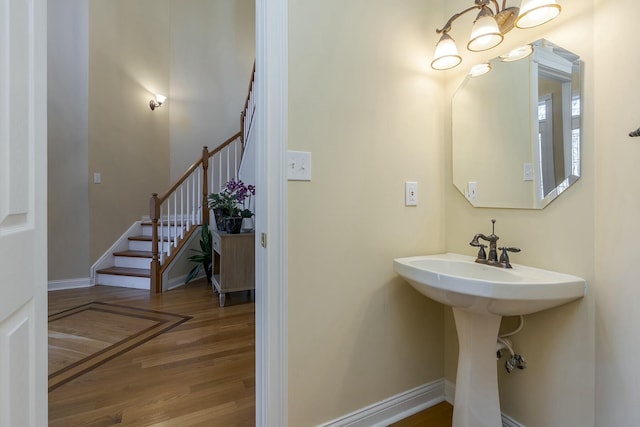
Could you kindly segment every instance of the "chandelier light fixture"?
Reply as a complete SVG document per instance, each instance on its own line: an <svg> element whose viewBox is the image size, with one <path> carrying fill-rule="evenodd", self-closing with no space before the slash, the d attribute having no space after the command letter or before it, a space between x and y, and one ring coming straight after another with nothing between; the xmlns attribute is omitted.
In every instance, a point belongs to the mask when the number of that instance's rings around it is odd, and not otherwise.
<svg viewBox="0 0 640 427"><path fill-rule="evenodd" d="M473 24L470 37L467 46L468 50L476 52L490 49L500 44L503 40L505 34L515 27L522 28L529 28L541 25L555 18L561 12L561 7L557 0L522 0L520 7L506 7L507 0L502 0L501 5L498 0L476 0L474 5L452 16L442 29L436 29L436 33L442 35L436 46L434 58L430 65L437 70L445 70L457 66L462 60L454 40L448 33L451 29L454 21L461 16L471 11L477 10L478 14Z"/></svg>

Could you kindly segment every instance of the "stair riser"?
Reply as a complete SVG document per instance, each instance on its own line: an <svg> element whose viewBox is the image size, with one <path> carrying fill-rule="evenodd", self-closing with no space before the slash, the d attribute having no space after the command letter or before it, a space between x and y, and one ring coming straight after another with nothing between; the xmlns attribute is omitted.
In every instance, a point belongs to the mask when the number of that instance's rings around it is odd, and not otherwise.
<svg viewBox="0 0 640 427"><path fill-rule="evenodd" d="M149 269L150 265L151 259L147 258L137 257L115 256L115 267L139 268L144 269Z"/></svg>
<svg viewBox="0 0 640 427"><path fill-rule="evenodd" d="M179 227L174 226L167 228L166 226L163 230L163 232L165 236L166 236L168 232L173 237L177 232L179 236L183 229L183 227ZM142 225L142 235L145 236L152 236L152 226L150 225Z"/></svg>
<svg viewBox="0 0 640 427"><path fill-rule="evenodd" d="M150 288L150 278L139 277L125 276L105 274L97 274L96 283L103 285L112 286L124 287L129 288L149 290Z"/></svg>
<svg viewBox="0 0 640 427"><path fill-rule="evenodd" d="M151 242L147 241L133 240L129 240L129 250L136 251L145 251L150 252L153 250L151 249L152 245ZM169 247L169 242L165 242L161 245L160 252L167 252Z"/></svg>

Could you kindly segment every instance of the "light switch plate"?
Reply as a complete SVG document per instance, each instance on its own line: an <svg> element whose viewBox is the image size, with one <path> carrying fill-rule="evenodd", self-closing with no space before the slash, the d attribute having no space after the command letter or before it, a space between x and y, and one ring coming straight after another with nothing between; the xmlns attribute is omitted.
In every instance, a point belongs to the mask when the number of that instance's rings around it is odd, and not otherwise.
<svg viewBox="0 0 640 427"><path fill-rule="evenodd" d="M468 186L467 197L469 201L473 202L477 202L478 200L478 183L474 181L470 181L469 183L468 181Z"/></svg>
<svg viewBox="0 0 640 427"><path fill-rule="evenodd" d="M94 184L100 184L101 182L101 173L94 173Z"/></svg>
<svg viewBox="0 0 640 427"><path fill-rule="evenodd" d="M534 178L533 173L533 164L531 163L524 163L523 178L524 181L533 181Z"/></svg>
<svg viewBox="0 0 640 427"><path fill-rule="evenodd" d="M287 166L287 180L307 181L311 181L312 173L311 161L312 161L310 152L294 151L290 150L288 151Z"/></svg>

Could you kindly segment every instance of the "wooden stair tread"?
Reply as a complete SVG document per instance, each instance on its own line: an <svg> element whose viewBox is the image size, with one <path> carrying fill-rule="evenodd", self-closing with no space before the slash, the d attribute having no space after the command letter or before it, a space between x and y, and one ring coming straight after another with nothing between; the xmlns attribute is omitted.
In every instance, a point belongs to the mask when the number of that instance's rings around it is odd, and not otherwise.
<svg viewBox="0 0 640 427"><path fill-rule="evenodd" d="M165 226L186 226L187 222L188 221L160 221L158 222L159 226L161 224ZM142 221L141 224L143 226L151 226L154 224L150 221ZM192 222L191 223L192 225L196 225Z"/></svg>
<svg viewBox="0 0 640 427"><path fill-rule="evenodd" d="M129 257L140 258L152 258L153 255L151 251L142 251L129 250L125 251L115 252L112 254L115 256Z"/></svg>
<svg viewBox="0 0 640 427"><path fill-rule="evenodd" d="M145 241L151 242L152 240L152 236L138 235L140 236L132 236L128 237L128 240L133 241ZM163 236L163 240L166 242L170 241L169 240L169 236Z"/></svg>
<svg viewBox="0 0 640 427"><path fill-rule="evenodd" d="M144 269L124 267L109 267L103 269L97 270L97 274L105 274L125 276L141 277L146 278L150 278L150 269Z"/></svg>
<svg viewBox="0 0 640 427"><path fill-rule="evenodd" d="M143 241L152 241L152 236L148 236L141 235L137 236L132 236L128 237L128 240Z"/></svg>

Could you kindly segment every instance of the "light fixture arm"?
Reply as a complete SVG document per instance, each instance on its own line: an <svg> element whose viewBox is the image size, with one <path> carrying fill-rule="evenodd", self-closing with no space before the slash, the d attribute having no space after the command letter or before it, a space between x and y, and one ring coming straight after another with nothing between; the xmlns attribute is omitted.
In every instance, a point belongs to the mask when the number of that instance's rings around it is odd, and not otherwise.
<svg viewBox="0 0 640 427"><path fill-rule="evenodd" d="M461 12L455 14L450 18L442 29L436 29L436 33L440 34L443 33L447 33L451 30L451 26L454 21L461 16L469 12L470 11L477 9L481 9L486 6L482 4L477 4L473 6L466 9Z"/></svg>

